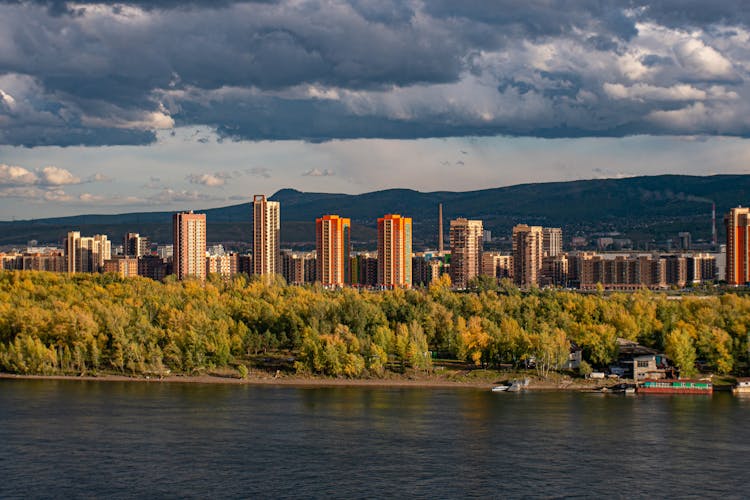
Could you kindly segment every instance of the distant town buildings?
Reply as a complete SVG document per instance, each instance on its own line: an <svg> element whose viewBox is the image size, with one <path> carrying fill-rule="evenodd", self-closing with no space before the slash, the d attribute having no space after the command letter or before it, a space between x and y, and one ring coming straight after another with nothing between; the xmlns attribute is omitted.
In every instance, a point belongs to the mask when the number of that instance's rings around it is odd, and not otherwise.
<svg viewBox="0 0 750 500"><path fill-rule="evenodd" d="M360 252L352 258L352 284L362 287L373 287L377 286L378 280L378 254L375 252Z"/></svg>
<svg viewBox="0 0 750 500"><path fill-rule="evenodd" d="M315 282L317 277L316 270L317 264L316 252L293 252L290 250L285 250L281 252L281 273L288 284L300 285Z"/></svg>
<svg viewBox="0 0 750 500"><path fill-rule="evenodd" d="M280 209L279 202L268 201L265 195L255 195L253 199L253 241L252 245L253 263L253 274L267 276L272 276L280 272Z"/></svg>
<svg viewBox="0 0 750 500"><path fill-rule="evenodd" d="M99 272L103 269L105 261L111 258L111 244L106 235L96 235L92 237L81 236L80 232L76 231L72 231L67 234L65 242L65 253L66 271L71 274L74 273L88 273Z"/></svg>
<svg viewBox="0 0 750 500"><path fill-rule="evenodd" d="M707 254L680 255L676 254L599 254L592 252L580 252L569 256L570 264L569 278L582 290L594 290L600 286L607 290L632 291L644 288L654 289L683 288L689 283L697 283L716 280L716 262L714 256Z"/></svg>
<svg viewBox="0 0 750 500"><path fill-rule="evenodd" d="M493 277L499 280L506 278L513 279L513 256L496 252L489 252L486 251L482 253L481 275Z"/></svg>
<svg viewBox="0 0 750 500"><path fill-rule="evenodd" d="M562 228L543 227L542 230L543 243L542 244L543 256L554 257L562 253Z"/></svg>
<svg viewBox="0 0 750 500"><path fill-rule="evenodd" d="M138 259L133 257L119 256L115 256L115 257L104 262L103 272L108 273L113 273L117 274L122 278L134 277L139 275L138 270Z"/></svg>
<svg viewBox="0 0 750 500"><path fill-rule="evenodd" d="M553 256L545 255L542 259L542 269L539 283L541 286L564 287L569 287L569 260L566 254L560 252Z"/></svg>
<svg viewBox="0 0 750 500"><path fill-rule="evenodd" d="M231 277L232 273L232 257L228 254L219 255L215 254L210 254L205 257L206 274L217 274L225 278Z"/></svg>
<svg viewBox="0 0 750 500"><path fill-rule="evenodd" d="M470 280L480 274L481 268L481 257L483 245L483 225L481 220L468 220L464 218L458 218L450 222L449 236L451 253L451 260L450 275L453 286L460 289L466 288Z"/></svg>
<svg viewBox="0 0 750 500"><path fill-rule="evenodd" d="M127 233L123 239L123 255L127 257L133 257L137 258L151 253L149 239L145 237L141 237L139 233Z"/></svg>
<svg viewBox="0 0 750 500"><path fill-rule="evenodd" d="M174 247L171 243L166 245L157 245L157 249L156 252L159 257L166 260L173 258L174 252Z"/></svg>
<svg viewBox="0 0 750 500"><path fill-rule="evenodd" d="M172 274L171 255L169 260L163 258L158 255L147 255L139 258L138 261L138 275L159 281L163 280L167 275Z"/></svg>
<svg viewBox="0 0 750 500"><path fill-rule="evenodd" d="M174 273L180 280L190 277L206 280L206 214L194 214L192 210L188 212L181 212L173 215L173 248L174 252L173 259Z"/></svg>
<svg viewBox="0 0 750 500"><path fill-rule="evenodd" d="M386 288L402 287L410 288L412 284L412 219L395 214L388 214L377 220L378 247L377 274L377 285Z"/></svg>
<svg viewBox="0 0 750 500"><path fill-rule="evenodd" d="M17 252L6 254L0 252L0 269L9 270L28 270L35 271L66 272L66 259L63 251L56 249L47 249L29 248L24 252Z"/></svg>

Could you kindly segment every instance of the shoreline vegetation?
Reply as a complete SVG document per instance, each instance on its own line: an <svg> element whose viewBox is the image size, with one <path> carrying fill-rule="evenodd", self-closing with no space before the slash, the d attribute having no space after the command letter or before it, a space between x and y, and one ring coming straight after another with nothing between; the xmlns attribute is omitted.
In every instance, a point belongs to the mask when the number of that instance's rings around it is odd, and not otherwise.
<svg viewBox="0 0 750 500"><path fill-rule="evenodd" d="M509 284L476 280L471 291L452 291L447 275L435 280L428 289L377 291L349 289L328 290L318 286L288 286L279 278L263 280L240 275L228 281L212 274L206 282L168 279L162 283L143 278L121 278L111 274L64 274L0 270L0 372L17 375L61 376L78 379L89 375L100 381L112 376L130 380L191 380L236 379L253 383L344 385L444 384L488 386L516 378L531 378L533 388L587 387L596 385L583 377L593 370L603 371L617 359L619 337L665 353L684 376L741 376L747 374L750 324L750 297L729 292L718 295L674 297L646 290L630 293L588 294L559 290L520 290ZM580 347L583 361L578 370L567 369L572 345Z"/></svg>

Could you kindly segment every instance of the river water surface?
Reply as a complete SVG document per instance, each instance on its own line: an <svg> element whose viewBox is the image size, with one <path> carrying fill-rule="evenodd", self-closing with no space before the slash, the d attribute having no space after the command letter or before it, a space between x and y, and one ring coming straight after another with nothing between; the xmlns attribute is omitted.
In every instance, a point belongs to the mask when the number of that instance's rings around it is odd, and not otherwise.
<svg viewBox="0 0 750 500"><path fill-rule="evenodd" d="M320 388L38 380L0 380L0 498L364 498L651 497L747 497L750 493L750 398L735 398L727 394L707 396L621 396L575 393L544 393L500 394L482 390L350 387Z"/></svg>

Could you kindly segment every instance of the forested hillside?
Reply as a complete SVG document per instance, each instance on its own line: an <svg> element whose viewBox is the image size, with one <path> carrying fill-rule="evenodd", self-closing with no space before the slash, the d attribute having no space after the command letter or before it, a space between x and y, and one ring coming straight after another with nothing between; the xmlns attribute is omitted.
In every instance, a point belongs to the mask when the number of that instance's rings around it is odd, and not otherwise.
<svg viewBox="0 0 750 500"><path fill-rule="evenodd" d="M374 242L376 219L388 212L413 217L415 248L437 243L437 205L443 203L445 220L456 217L479 218L494 235L509 235L513 224L524 223L562 227L566 236L616 231L638 243L675 237L679 231L691 231L694 240L711 238L711 201L717 204L719 233L723 234L721 217L730 207L750 204L750 175L685 176L664 175L656 176L528 184L475 191L423 193L407 189L393 189L356 195L301 192L284 188L270 198L281 202L282 243L288 245L314 242L314 219L330 212L351 218L354 224L352 235L354 240ZM107 234L117 241L127 232L138 232L160 242L171 242L171 211L112 215L89 215L28 221L0 222L0 244L23 243L31 239L47 242L61 241L68 230L80 230L85 234ZM203 210L207 215L209 241L249 241L251 229L251 211L249 203Z"/></svg>

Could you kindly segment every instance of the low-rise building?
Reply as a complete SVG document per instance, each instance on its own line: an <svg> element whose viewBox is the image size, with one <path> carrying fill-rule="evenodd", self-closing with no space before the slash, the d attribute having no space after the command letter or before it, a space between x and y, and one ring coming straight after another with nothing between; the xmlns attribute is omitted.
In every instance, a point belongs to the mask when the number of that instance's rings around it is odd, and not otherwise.
<svg viewBox="0 0 750 500"><path fill-rule="evenodd" d="M508 254L503 254L499 252L487 251L482 254L482 259L481 274L485 276L495 277L498 280L506 278L513 279L513 256Z"/></svg>
<svg viewBox="0 0 750 500"><path fill-rule="evenodd" d="M145 256L141 256L138 260L138 275L158 281L163 281L165 277L171 273L171 265L164 259L158 255L147 255Z"/></svg>
<svg viewBox="0 0 750 500"><path fill-rule="evenodd" d="M138 276L138 268L139 260L133 257L117 256L115 257L104 261L103 271L106 273L113 273L117 274L122 278Z"/></svg>

